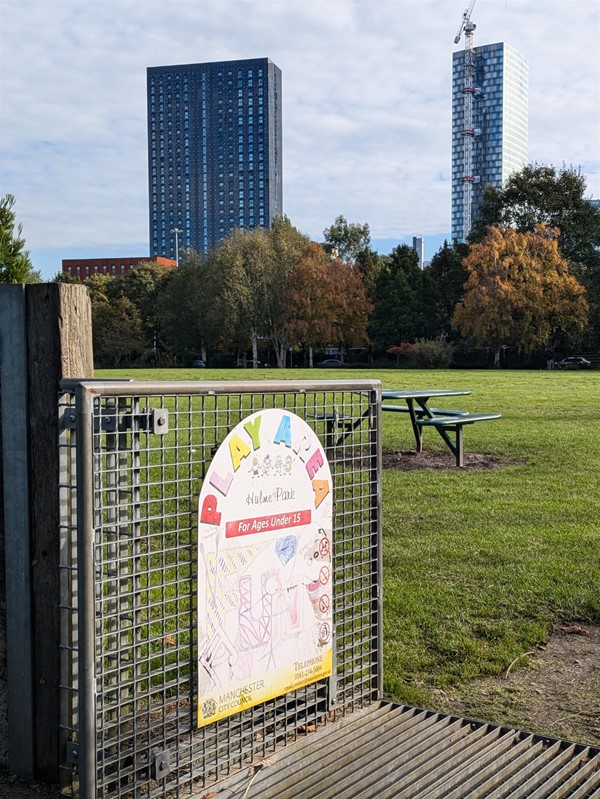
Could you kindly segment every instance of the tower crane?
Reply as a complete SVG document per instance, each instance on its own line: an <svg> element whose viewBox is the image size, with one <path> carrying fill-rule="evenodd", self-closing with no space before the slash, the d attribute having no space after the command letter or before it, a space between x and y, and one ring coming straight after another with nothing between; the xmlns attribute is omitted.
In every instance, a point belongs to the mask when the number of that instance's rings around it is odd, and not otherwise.
<svg viewBox="0 0 600 799"><path fill-rule="evenodd" d="M477 0L471 0L468 8L463 13L461 24L454 39L454 43L458 44L464 29L465 36L472 35L476 27L476 25L470 21L470 16Z"/></svg>
<svg viewBox="0 0 600 799"><path fill-rule="evenodd" d="M477 92L473 85L474 62L473 57L473 36L476 26L471 20L471 16L476 0L470 0L469 6L463 13L460 26L453 42L458 44L464 31L465 39L465 83L463 88L464 104L464 121L463 129L464 151L463 196L463 240L467 239L470 232L472 221L472 184L479 182L480 178L473 174L472 161L473 139L480 132L473 127L473 97Z"/></svg>

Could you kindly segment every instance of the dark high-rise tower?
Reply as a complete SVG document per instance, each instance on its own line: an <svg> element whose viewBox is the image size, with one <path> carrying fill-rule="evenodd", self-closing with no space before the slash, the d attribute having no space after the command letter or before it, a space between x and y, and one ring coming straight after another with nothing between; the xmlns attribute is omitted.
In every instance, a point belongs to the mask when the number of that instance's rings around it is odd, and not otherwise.
<svg viewBox="0 0 600 799"><path fill-rule="evenodd" d="M150 253L176 259L176 239L180 249L191 248L202 254L213 248L235 228L269 227L274 217L282 212L282 139L281 70L267 58L147 68Z"/></svg>

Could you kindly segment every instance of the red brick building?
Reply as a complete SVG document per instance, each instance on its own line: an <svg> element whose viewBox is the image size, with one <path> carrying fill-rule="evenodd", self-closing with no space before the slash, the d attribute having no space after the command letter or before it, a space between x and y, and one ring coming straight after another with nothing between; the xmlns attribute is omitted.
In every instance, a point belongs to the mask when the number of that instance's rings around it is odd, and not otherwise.
<svg viewBox="0 0 600 799"><path fill-rule="evenodd" d="M111 276L121 276L127 274L141 262L150 262L175 268L177 261L158 256L144 256L140 257L105 258L91 259L62 259L62 272L84 281L96 274Z"/></svg>

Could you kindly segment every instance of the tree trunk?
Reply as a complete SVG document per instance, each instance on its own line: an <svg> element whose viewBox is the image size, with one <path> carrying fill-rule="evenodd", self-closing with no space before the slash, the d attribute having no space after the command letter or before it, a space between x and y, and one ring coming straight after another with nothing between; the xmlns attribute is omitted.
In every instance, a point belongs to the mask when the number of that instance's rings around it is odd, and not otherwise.
<svg viewBox="0 0 600 799"><path fill-rule="evenodd" d="M311 346L309 346L309 367L312 368L313 368L313 347Z"/></svg>
<svg viewBox="0 0 600 799"><path fill-rule="evenodd" d="M252 335L252 350L253 368L258 368L258 357L257 340L257 336L254 332Z"/></svg>

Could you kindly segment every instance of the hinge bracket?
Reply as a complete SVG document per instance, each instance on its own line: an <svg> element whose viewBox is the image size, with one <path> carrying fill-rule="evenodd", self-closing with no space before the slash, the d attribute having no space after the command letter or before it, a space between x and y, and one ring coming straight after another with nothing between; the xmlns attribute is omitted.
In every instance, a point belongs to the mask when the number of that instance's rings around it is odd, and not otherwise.
<svg viewBox="0 0 600 799"><path fill-rule="evenodd" d="M79 761L79 744L72 741L68 741L66 745L66 761L71 765L78 765Z"/></svg>
<svg viewBox="0 0 600 799"><path fill-rule="evenodd" d="M152 771L152 780L160 780L165 778L171 771L170 760L170 754L168 750L158 751L153 752Z"/></svg>

